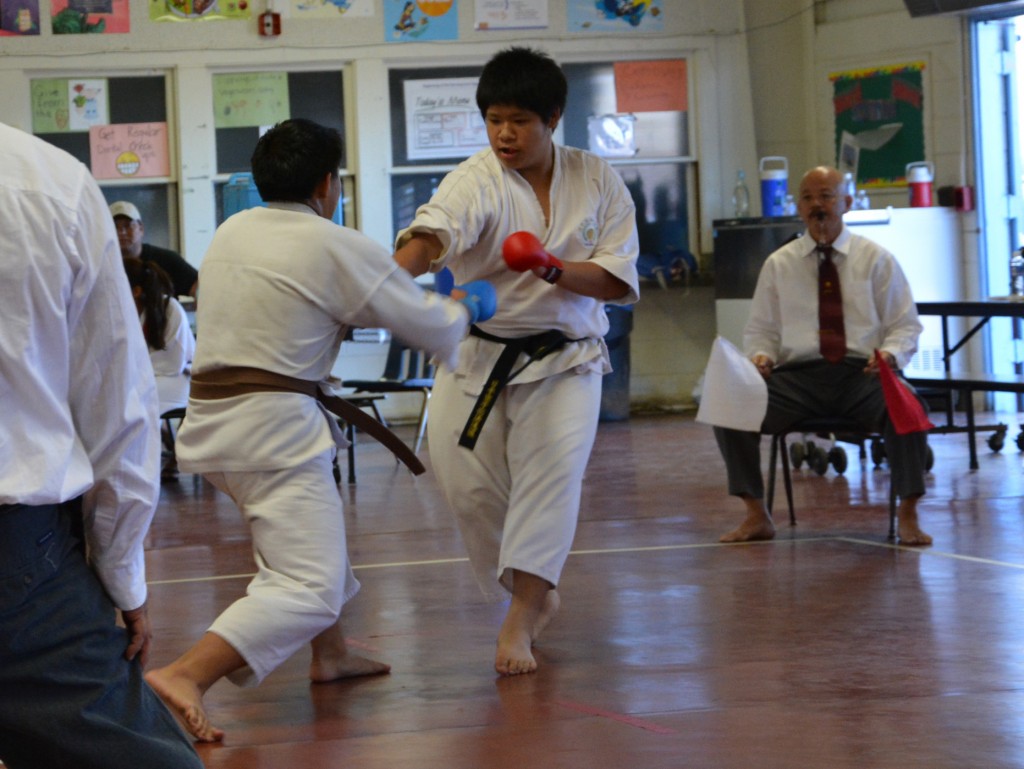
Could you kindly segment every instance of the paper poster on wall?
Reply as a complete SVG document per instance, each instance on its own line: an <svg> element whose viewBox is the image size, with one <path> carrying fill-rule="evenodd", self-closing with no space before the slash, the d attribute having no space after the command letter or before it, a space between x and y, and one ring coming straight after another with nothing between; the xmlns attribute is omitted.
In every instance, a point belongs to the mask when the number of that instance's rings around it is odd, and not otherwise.
<svg viewBox="0 0 1024 769"><path fill-rule="evenodd" d="M544 28L548 27L548 0L475 0L475 29L482 30Z"/></svg>
<svg viewBox="0 0 1024 769"><path fill-rule="evenodd" d="M32 114L32 133L39 134L66 132L70 130L70 115L68 94L69 86L67 79L32 79L30 86L30 94Z"/></svg>
<svg viewBox="0 0 1024 769"><path fill-rule="evenodd" d="M614 74L617 111L633 113L667 111L685 112L688 108L687 79L687 63L685 59L616 62L613 68Z"/></svg>
<svg viewBox="0 0 1024 769"><path fill-rule="evenodd" d="M162 122L125 124L93 126L89 129L90 151L90 165L93 176L98 179L113 179L167 177L170 173L167 124Z"/></svg>
<svg viewBox="0 0 1024 769"><path fill-rule="evenodd" d="M383 0L384 6L383 22L386 42L402 42L444 40L458 40L458 0Z"/></svg>
<svg viewBox="0 0 1024 769"><path fill-rule="evenodd" d="M149 0L150 21L178 21L244 20L251 17L250 0Z"/></svg>
<svg viewBox="0 0 1024 769"><path fill-rule="evenodd" d="M290 7L293 18L338 18L342 16L346 18L363 17L370 17L374 15L374 9L373 0L291 0Z"/></svg>
<svg viewBox="0 0 1024 769"><path fill-rule="evenodd" d="M835 145L838 164L851 170L856 169L857 187L874 188L906 185L905 170L908 163L925 160L923 63L914 63L855 70L831 74L835 120Z"/></svg>
<svg viewBox="0 0 1024 769"><path fill-rule="evenodd" d="M664 0L567 0L567 28L569 32L582 33L600 33L630 31L661 31L663 27Z"/></svg>
<svg viewBox="0 0 1024 769"><path fill-rule="evenodd" d="M51 22L53 34L116 33L126 33L130 32L129 13L129 0L51 0Z"/></svg>
<svg viewBox="0 0 1024 769"><path fill-rule="evenodd" d="M289 90L286 72L265 72L261 73L243 73L215 74L212 80L216 128L228 128L272 125L290 118Z"/></svg>
<svg viewBox="0 0 1024 769"><path fill-rule="evenodd" d="M404 86L407 150L409 160L445 158L465 158L488 146L486 128L477 106L475 96L478 79L472 77L428 80L405 80Z"/></svg>
<svg viewBox="0 0 1024 769"><path fill-rule="evenodd" d="M69 127L71 131L88 131L92 126L105 124L109 123L108 89L106 79L69 79L68 84L68 91Z"/></svg>
<svg viewBox="0 0 1024 769"><path fill-rule="evenodd" d="M40 17L38 0L0 0L0 36L40 35Z"/></svg>

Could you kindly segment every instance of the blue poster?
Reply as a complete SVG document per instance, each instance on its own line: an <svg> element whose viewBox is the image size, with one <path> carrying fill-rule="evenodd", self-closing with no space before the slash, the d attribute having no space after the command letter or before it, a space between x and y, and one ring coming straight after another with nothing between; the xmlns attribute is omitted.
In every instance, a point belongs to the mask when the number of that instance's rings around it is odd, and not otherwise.
<svg viewBox="0 0 1024 769"><path fill-rule="evenodd" d="M384 28L386 42L404 42L450 40L458 40L458 0L384 0Z"/></svg>
<svg viewBox="0 0 1024 769"><path fill-rule="evenodd" d="M567 28L570 33L598 33L640 31L660 32L663 28L663 8L664 0L568 0Z"/></svg>

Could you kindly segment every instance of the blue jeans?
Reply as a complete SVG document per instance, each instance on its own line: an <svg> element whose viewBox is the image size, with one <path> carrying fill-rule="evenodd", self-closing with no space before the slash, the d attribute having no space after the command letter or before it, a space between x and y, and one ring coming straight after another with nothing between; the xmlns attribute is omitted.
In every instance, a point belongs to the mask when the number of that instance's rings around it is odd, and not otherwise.
<svg viewBox="0 0 1024 769"><path fill-rule="evenodd" d="M78 769L202 769L202 764L190 742L160 699L145 683L138 661L126 662L127 631L115 625L116 610L93 571L87 565L81 543L71 531L80 518L77 504L37 506L0 505L0 759L11 769L55 769L74 766Z"/></svg>

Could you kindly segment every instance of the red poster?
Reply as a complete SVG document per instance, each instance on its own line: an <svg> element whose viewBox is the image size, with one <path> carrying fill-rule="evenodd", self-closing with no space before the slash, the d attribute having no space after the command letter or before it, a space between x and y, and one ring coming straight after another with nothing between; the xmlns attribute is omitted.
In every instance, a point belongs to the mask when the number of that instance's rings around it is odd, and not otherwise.
<svg viewBox="0 0 1024 769"><path fill-rule="evenodd" d="M687 73L687 63L685 59L619 62L614 64L614 74L617 105L617 112L626 113L669 111L685 112L688 108Z"/></svg>

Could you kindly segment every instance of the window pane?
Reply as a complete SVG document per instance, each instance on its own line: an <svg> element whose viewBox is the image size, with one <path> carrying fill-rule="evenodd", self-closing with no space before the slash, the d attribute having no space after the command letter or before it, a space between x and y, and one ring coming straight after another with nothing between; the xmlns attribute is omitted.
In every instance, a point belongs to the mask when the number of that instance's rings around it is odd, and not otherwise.
<svg viewBox="0 0 1024 769"><path fill-rule="evenodd" d="M638 267L641 276L664 284L674 279L683 278L698 271L698 262L690 250L690 241L686 176L688 166L682 163L629 166L619 169L637 207L637 224L640 248Z"/></svg>
<svg viewBox="0 0 1024 769"><path fill-rule="evenodd" d="M167 122L167 113L165 79L163 75L149 76L134 76L103 78L106 83L110 124L122 124L152 122ZM68 152L87 166L91 166L89 131L65 131L61 132L35 134L40 138Z"/></svg>
<svg viewBox="0 0 1024 769"><path fill-rule="evenodd" d="M344 95L341 71L317 71L313 72L292 72L287 74L289 105L289 116L293 118L305 118L336 129L345 137ZM217 166L218 173L249 172L252 153L258 140L261 126L219 128L215 129ZM347 166L347 148L342 157L342 167ZM214 74L214 81L223 76Z"/></svg>
<svg viewBox="0 0 1024 769"><path fill-rule="evenodd" d="M416 209L430 199L444 175L435 173L433 174L400 174L392 176L392 196L393 230L396 233L410 224L414 217Z"/></svg>
<svg viewBox="0 0 1024 769"><path fill-rule="evenodd" d="M406 107L404 99L404 83L408 80L428 80L469 77L479 77L480 67L437 67L421 69L397 69L389 71L389 89L393 164L397 166L416 165L436 165L443 162L436 159L418 160L409 160L406 134ZM460 161L469 155L452 155L451 160Z"/></svg>
<svg viewBox="0 0 1024 769"><path fill-rule="evenodd" d="M566 144L589 150L588 117L617 113L613 62L605 63L569 64L562 66L570 86L563 127ZM684 157L690 155L687 118L688 112L643 112L635 115L636 158L653 158Z"/></svg>

